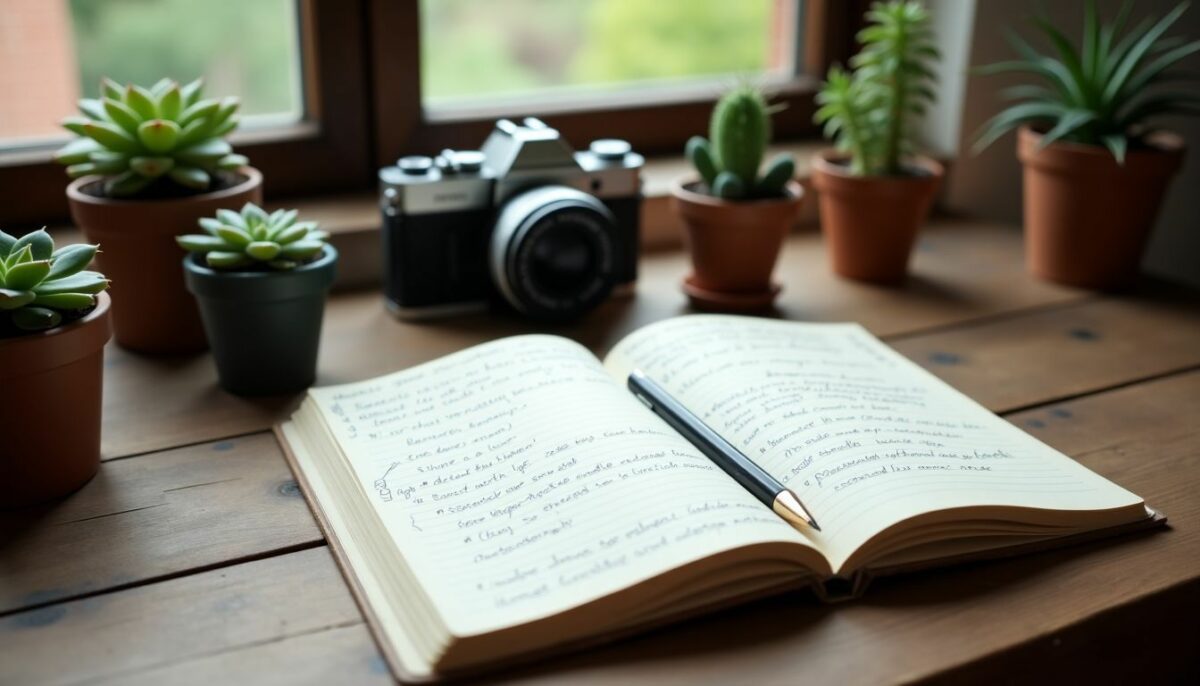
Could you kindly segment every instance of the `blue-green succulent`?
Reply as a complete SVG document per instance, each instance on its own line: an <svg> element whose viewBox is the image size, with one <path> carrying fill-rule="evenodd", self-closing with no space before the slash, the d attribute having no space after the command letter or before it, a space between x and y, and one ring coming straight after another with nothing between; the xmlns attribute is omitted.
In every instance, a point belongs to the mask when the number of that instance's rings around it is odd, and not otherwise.
<svg viewBox="0 0 1200 686"><path fill-rule="evenodd" d="M109 282L101 273L85 270L99 250L96 245L74 244L56 249L52 237L43 229L17 238L0 230L0 332L14 329L19 332L34 332L52 328L73 316L95 307L97 295L108 287Z"/></svg>

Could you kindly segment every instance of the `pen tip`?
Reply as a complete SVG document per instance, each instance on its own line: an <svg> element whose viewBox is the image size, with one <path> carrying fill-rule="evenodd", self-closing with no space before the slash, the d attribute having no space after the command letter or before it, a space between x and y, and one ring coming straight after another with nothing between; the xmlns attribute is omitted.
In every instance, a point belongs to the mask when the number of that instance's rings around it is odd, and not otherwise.
<svg viewBox="0 0 1200 686"><path fill-rule="evenodd" d="M789 490L784 490L777 494L771 509L792 524L803 524L812 529L819 532L821 529L814 518L808 512L795 494Z"/></svg>

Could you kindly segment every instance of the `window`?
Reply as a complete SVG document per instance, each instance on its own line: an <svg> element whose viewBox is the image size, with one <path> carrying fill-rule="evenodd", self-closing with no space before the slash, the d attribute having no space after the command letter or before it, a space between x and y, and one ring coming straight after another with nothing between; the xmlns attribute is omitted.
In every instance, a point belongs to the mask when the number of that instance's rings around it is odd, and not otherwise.
<svg viewBox="0 0 1200 686"><path fill-rule="evenodd" d="M743 78L762 84L787 109L774 120L778 137L810 135L815 76L850 53L854 28L868 0L203 0L0 0L0 183L0 226L18 228L66 219L65 174L49 157L65 136L57 124L81 96L96 96L99 75L146 84L166 75L183 80L204 74L211 94L233 94L242 97L244 121L233 142L265 174L268 197L373 189L376 168L403 154L479 145L498 116L541 115L576 143L607 136L625 137L645 153L678 152L688 134L705 129L711 105L722 88Z"/></svg>
<svg viewBox="0 0 1200 686"><path fill-rule="evenodd" d="M7 228L66 220L65 172L49 158L67 136L57 125L62 117L74 112L78 97L96 97L100 74L125 82L152 84L164 75L183 80L203 75L209 94L238 95L243 101L243 124L234 137L235 147L268 177L264 189L273 196L369 187L370 169L363 12L366 0L25 0L0 0L0 91L7 95L0 99L0 224Z"/></svg>
<svg viewBox="0 0 1200 686"><path fill-rule="evenodd" d="M300 77L298 6L291 0L210 0L200 3L188 0L7 0L0 40L5 58L0 63L0 83L6 93L22 93L28 96L0 98L0 146L12 148L65 137L57 122L74 111L80 97L97 97L101 77L149 86L164 76L184 82L204 76L208 92L240 96L244 126L250 129L299 123L305 113Z"/></svg>
<svg viewBox="0 0 1200 686"><path fill-rule="evenodd" d="M740 78L765 84L785 82L795 74L797 0L691 0L687 2L649 2L639 0L424 0L420 1L422 102L430 116L479 107L527 106L531 101L545 107L558 103L599 104L623 90L658 99L698 87L708 93Z"/></svg>
<svg viewBox="0 0 1200 686"><path fill-rule="evenodd" d="M777 136L815 135L811 119L817 78L832 61L844 61L850 52L857 23L868 0L486 0L370 0L369 11L373 73L372 106L377 124L375 142L376 164L387 164L402 155L479 145L497 117L542 116L570 141L582 142L601 137L623 137L644 153L678 152L689 133L705 130L712 103L723 88L743 77L763 85L786 110L775 119Z"/></svg>

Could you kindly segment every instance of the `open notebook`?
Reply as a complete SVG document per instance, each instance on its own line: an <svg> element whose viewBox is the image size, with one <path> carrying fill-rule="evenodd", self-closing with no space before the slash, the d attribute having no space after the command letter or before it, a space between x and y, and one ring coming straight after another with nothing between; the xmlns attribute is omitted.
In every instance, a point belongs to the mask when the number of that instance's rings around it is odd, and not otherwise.
<svg viewBox="0 0 1200 686"><path fill-rule="evenodd" d="M494 341L391 375L352 384L313 389L292 419L279 428L289 459L394 669L406 681L427 680L593 641L781 590L811 586L821 595L856 592L870 575L1011 552L1151 525L1160 520L1139 498L1020 431L902 357L855 324L810 324L737 317L696 315L661 321L625 337L602 362L572 340L538 334ZM633 367L641 368L723 436L797 493L822 526L822 532L793 529L679 436L628 392L625 380Z"/></svg>

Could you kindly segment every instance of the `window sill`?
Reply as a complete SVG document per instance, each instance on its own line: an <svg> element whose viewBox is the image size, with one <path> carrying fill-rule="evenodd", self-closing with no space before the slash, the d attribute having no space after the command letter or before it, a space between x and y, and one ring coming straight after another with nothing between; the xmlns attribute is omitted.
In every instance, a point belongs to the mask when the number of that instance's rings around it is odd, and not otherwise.
<svg viewBox="0 0 1200 686"><path fill-rule="evenodd" d="M268 204L268 210L278 205L296 208L304 218L318 221L323 229L331 233L331 241L340 252L340 263L336 287L340 290L378 286L381 279L378 239L380 220L377 195L372 192L311 197L299 196ZM696 175L689 164L681 155L649 158L643 170L642 251L649 252L680 249L683 243L683 227L669 207L670 186L678 179ZM811 189L806 182L811 157L827 146L824 142L808 140L771 146L767 156L787 151L796 157L797 177L811 198ZM50 228L61 243L83 241L83 236L73 227ZM815 225L816 215L815 203L809 202L804 204L797 226L810 228Z"/></svg>

